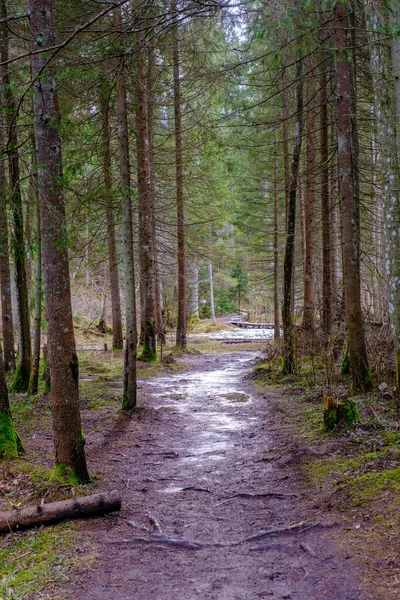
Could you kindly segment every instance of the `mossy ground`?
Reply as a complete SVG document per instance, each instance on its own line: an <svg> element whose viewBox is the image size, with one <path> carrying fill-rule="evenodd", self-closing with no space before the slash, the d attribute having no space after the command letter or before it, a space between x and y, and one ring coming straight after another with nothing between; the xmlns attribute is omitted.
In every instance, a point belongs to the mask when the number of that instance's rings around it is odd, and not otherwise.
<svg viewBox="0 0 400 600"><path fill-rule="evenodd" d="M279 373L280 359L276 357L257 367L253 374L256 386L263 390L268 387L274 389L284 387L282 396L279 392L272 402L278 418L292 425L296 443L301 450L300 467L315 497L323 510L340 513L340 519L346 524L341 543L359 558L360 566L366 577L374 578L374 570L379 570L381 577L386 578L388 586L400 578L400 560L397 531L400 510L400 420L398 405L395 398L380 398L377 391L362 395L350 397L350 378L341 376L339 367L328 385L322 364L304 357L298 365L298 373L295 377L283 378ZM350 398L359 414L360 422L336 427L330 432L325 430L323 420L323 392L343 401Z"/></svg>
<svg viewBox="0 0 400 600"><path fill-rule="evenodd" d="M55 528L51 527L41 530L33 530L16 534L11 534L3 539L0 549L0 598L19 600L27 598L46 598L54 600L57 598L57 587L68 580L68 571L76 561L72 549L75 535L74 528L71 524L60 524ZM47 594L41 594L46 590Z"/></svg>

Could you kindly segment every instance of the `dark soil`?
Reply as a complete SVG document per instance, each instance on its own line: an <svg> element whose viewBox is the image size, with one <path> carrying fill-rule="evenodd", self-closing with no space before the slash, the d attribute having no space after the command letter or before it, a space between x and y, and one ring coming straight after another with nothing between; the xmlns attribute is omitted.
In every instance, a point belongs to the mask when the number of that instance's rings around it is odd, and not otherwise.
<svg viewBox="0 0 400 600"><path fill-rule="evenodd" d="M276 407L286 399L282 391L272 389L260 395L243 376L252 369L255 353L233 352L227 354L186 357L189 372L140 382L140 409L131 416L120 414L116 417L114 409L101 409L92 414L84 410L84 427L88 440L88 457L91 471L99 474L98 489L121 490L123 505L120 514L88 520L80 524L82 546L75 551L95 553L97 558L92 567L69 572L69 581L57 597L87 600L162 600L254 600L262 598L322 600L388 599L396 596L366 583L358 555L347 547L346 534L350 521L331 511L326 503L322 503L306 480L301 467L307 455L305 449L297 444L295 427Z"/></svg>

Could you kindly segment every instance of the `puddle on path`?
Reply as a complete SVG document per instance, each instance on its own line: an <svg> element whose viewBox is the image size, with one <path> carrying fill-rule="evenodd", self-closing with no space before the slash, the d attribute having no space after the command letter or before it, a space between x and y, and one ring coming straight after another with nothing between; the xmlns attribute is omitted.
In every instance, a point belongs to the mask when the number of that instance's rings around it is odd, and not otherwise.
<svg viewBox="0 0 400 600"><path fill-rule="evenodd" d="M176 374L146 382L153 399L155 409L170 408L190 418L185 426L186 442L186 455L179 458L181 465L187 464L190 468L203 466L207 463L224 459L233 445L232 433L250 428L252 423L251 408L252 399L242 388L243 375L250 371L252 362L258 355L254 352L239 352L216 356L213 369L208 361L206 370L197 370L192 373Z"/></svg>

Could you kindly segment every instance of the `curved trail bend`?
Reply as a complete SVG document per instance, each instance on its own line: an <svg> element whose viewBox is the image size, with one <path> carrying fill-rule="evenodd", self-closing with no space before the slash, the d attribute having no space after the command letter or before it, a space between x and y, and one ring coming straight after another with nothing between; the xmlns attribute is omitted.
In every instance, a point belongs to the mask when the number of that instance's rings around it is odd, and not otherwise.
<svg viewBox="0 0 400 600"><path fill-rule="evenodd" d="M251 352L234 352L220 355L187 357L190 372L140 382L141 408L132 418L119 418L97 447L89 449L89 458L102 473L102 485L122 490L123 508L119 516L91 520L83 525L86 548L99 556L95 568L73 575L64 589L67 597L85 600L254 600L261 598L322 600L363 600L370 597L360 587L352 558L334 542L340 537L340 527L317 506L293 458L296 447L293 431L283 422L278 422L269 405L269 397L283 393L273 389L262 397L242 378L251 371L256 354Z"/></svg>

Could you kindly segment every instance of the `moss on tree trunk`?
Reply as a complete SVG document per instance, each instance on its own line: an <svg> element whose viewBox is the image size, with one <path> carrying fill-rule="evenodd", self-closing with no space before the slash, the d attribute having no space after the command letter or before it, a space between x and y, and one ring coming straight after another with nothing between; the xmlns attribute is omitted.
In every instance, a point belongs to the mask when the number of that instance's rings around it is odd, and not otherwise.
<svg viewBox="0 0 400 600"><path fill-rule="evenodd" d="M147 363L151 362L155 362L157 359L157 352L146 345L144 345L142 352L138 357L137 360L143 362L147 362Z"/></svg>
<svg viewBox="0 0 400 600"><path fill-rule="evenodd" d="M16 457L19 453L23 452L23 447L20 439L14 427L11 415L7 412L0 412L0 459L6 459Z"/></svg>
<svg viewBox="0 0 400 600"><path fill-rule="evenodd" d="M344 424L351 425L360 421L359 413L354 400L348 399L344 402L337 401L333 397L325 396L324 394L324 425L329 432L339 425Z"/></svg>

